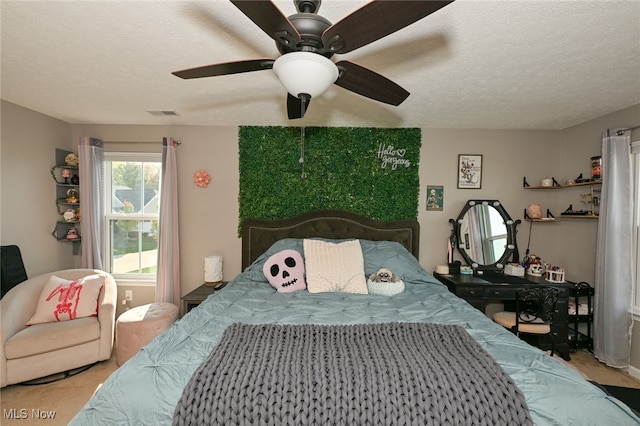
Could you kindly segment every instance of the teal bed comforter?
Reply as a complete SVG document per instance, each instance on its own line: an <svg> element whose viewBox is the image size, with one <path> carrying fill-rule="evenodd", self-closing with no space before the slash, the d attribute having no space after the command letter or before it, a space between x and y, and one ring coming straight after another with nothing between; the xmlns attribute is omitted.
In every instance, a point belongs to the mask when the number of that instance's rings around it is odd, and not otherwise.
<svg viewBox="0 0 640 426"><path fill-rule="evenodd" d="M460 325L498 362L524 394L535 425L639 425L640 421L627 406L604 393L562 362L523 342L464 301L451 293L420 266L416 259L398 243L361 241L365 265L365 277L385 266L401 277L405 284L405 291L393 296L334 293L310 293L306 291L278 294L261 272L263 264L269 256L283 249L295 249L303 253L302 240L286 239L278 242L228 285L175 323L110 376L92 398L72 421L71 425L171 425L175 407L192 374L208 356L226 328L233 323L260 324L355 324L401 322L423 322Z"/></svg>

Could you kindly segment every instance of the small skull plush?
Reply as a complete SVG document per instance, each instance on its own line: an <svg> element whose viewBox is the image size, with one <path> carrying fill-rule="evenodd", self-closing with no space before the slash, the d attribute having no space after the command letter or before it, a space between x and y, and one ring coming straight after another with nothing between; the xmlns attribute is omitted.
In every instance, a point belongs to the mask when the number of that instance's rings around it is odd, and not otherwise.
<svg viewBox="0 0 640 426"><path fill-rule="evenodd" d="M369 280L373 282L382 282L395 283L400 281L400 278L392 273L390 269L384 268L380 268L377 272L369 277Z"/></svg>
<svg viewBox="0 0 640 426"><path fill-rule="evenodd" d="M291 292L306 289L306 283L304 277L305 270L303 257L297 250L284 250L275 254L268 258L263 267L263 273L271 285L279 292Z"/></svg>

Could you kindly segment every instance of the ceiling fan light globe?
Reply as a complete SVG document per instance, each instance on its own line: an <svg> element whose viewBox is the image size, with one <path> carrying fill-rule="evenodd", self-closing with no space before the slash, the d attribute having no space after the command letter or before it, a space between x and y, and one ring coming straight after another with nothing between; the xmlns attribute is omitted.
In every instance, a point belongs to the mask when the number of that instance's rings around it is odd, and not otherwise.
<svg viewBox="0 0 640 426"><path fill-rule="evenodd" d="M306 94L312 98L320 95L326 91L338 78L339 72L335 64L329 59L321 55L310 52L292 52L281 56L273 63L273 70L281 83L290 94L297 97L301 94Z"/></svg>

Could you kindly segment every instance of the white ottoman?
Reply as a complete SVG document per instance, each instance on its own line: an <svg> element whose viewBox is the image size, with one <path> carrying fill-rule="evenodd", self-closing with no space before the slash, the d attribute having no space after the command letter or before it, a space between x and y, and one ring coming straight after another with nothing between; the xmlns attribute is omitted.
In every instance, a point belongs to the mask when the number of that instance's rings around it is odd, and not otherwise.
<svg viewBox="0 0 640 426"><path fill-rule="evenodd" d="M116 361L119 367L138 352L141 348L149 343L173 323L178 317L179 310L177 306L170 303L153 303L130 309L119 316L116 322Z"/></svg>

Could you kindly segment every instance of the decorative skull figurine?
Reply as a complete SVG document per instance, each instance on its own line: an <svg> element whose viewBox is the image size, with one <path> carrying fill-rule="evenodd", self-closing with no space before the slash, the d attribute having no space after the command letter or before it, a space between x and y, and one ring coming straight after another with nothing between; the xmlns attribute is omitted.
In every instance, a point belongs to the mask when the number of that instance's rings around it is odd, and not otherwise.
<svg viewBox="0 0 640 426"><path fill-rule="evenodd" d="M540 277L542 276L544 272L544 268L542 264L539 263L529 264L529 268L527 274L533 276Z"/></svg>
<svg viewBox="0 0 640 426"><path fill-rule="evenodd" d="M79 238L79 236L76 228L72 226L67 230L66 239L70 240L74 240Z"/></svg>
<svg viewBox="0 0 640 426"><path fill-rule="evenodd" d="M65 156L65 165L73 167L77 167L79 163L79 159L77 155L74 153L70 153Z"/></svg>
<svg viewBox="0 0 640 426"><path fill-rule="evenodd" d="M271 285L279 292L291 292L306 289L306 284L304 274L305 270L303 257L298 251L289 249L278 252L267 259L263 267L263 273Z"/></svg>
<svg viewBox="0 0 640 426"><path fill-rule="evenodd" d="M63 213L63 217L66 222L72 222L76 221L76 211L73 209L68 209Z"/></svg>

